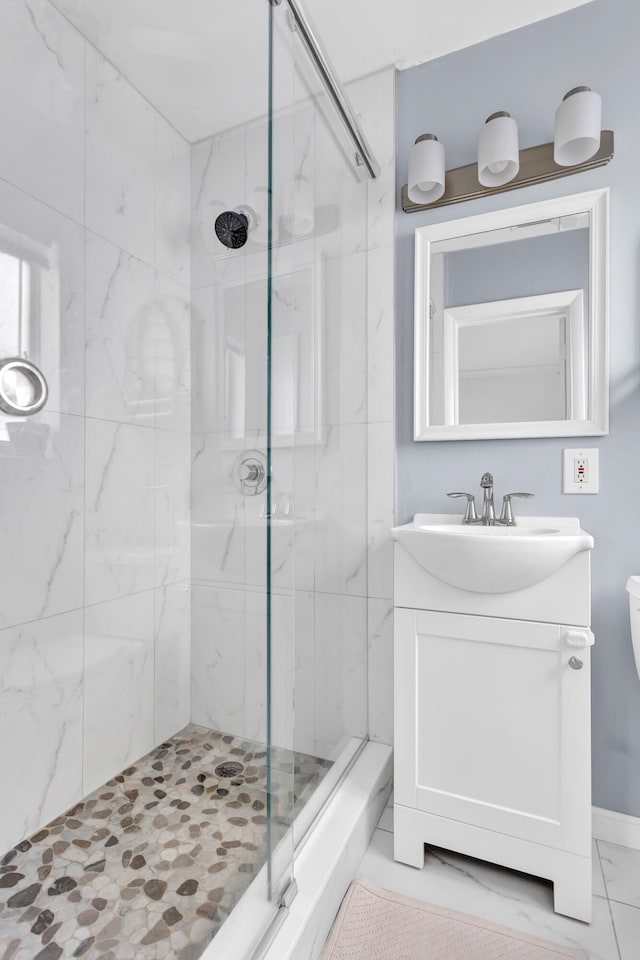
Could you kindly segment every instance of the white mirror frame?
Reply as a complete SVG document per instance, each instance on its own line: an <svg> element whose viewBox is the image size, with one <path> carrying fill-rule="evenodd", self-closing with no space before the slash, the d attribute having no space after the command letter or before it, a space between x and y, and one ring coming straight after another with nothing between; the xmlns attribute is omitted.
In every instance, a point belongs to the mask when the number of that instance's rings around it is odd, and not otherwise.
<svg viewBox="0 0 640 960"><path fill-rule="evenodd" d="M609 189L605 188L418 228L415 233L414 396L414 441L607 435L609 413L608 378ZM430 397L429 356L431 337L430 301L431 243L457 239L495 230L588 212L590 218L589 247L589 299L588 368L586 376L589 417L584 419L432 425L430 421ZM452 406L445 399L445 409Z"/></svg>

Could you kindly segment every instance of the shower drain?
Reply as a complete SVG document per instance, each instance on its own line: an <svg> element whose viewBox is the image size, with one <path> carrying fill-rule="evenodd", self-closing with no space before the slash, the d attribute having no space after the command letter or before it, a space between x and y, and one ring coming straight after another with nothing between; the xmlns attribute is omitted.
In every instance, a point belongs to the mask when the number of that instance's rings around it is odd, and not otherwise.
<svg viewBox="0 0 640 960"><path fill-rule="evenodd" d="M233 778L241 775L244 771L244 765L238 762L228 761L216 766L214 770L215 775L221 778Z"/></svg>

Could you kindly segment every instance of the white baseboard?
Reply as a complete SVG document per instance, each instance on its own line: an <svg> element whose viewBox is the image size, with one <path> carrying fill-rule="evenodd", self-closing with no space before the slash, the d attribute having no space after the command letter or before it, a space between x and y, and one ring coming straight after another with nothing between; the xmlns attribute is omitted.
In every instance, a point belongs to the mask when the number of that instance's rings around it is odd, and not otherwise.
<svg viewBox="0 0 640 960"><path fill-rule="evenodd" d="M608 842L640 850L640 818L596 807L592 807L592 830L594 839Z"/></svg>

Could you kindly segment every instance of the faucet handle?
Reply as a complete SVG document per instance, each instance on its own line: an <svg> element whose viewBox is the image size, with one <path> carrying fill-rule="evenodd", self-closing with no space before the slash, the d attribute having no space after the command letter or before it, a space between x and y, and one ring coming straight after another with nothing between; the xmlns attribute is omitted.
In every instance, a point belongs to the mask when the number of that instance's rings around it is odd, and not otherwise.
<svg viewBox="0 0 640 960"><path fill-rule="evenodd" d="M516 522L513 516L511 499L515 497L528 499L536 496L532 493L526 492L512 492L503 496L503 505L501 514L498 522L505 525L511 526L515 526Z"/></svg>
<svg viewBox="0 0 640 960"><path fill-rule="evenodd" d="M475 507L475 496L472 494L464 492L450 492L446 495L451 498L455 498L466 497L467 501L464 517L462 522L465 524L470 524L478 521L478 519Z"/></svg>

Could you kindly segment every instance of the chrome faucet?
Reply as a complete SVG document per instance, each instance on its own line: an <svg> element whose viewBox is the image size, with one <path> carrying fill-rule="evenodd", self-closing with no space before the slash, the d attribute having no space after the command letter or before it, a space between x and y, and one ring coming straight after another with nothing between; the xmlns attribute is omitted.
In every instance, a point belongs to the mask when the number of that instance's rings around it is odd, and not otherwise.
<svg viewBox="0 0 640 960"><path fill-rule="evenodd" d="M512 498L516 497L523 498L532 498L534 494L526 492L514 492L504 495L502 509L500 517L496 519L493 496L493 475L489 472L485 472L481 478L480 485L484 492L483 506L481 517L477 516L475 505L475 495L464 492L451 492L446 495L452 498L465 497L467 502L462 524L479 524L490 526L498 525L511 526L516 525L512 509Z"/></svg>
<svg viewBox="0 0 640 960"><path fill-rule="evenodd" d="M493 474L486 472L481 476L480 486L484 491L483 506L481 518L480 522L484 525L495 525L496 520L495 515L493 495Z"/></svg>

